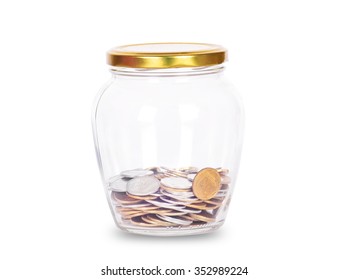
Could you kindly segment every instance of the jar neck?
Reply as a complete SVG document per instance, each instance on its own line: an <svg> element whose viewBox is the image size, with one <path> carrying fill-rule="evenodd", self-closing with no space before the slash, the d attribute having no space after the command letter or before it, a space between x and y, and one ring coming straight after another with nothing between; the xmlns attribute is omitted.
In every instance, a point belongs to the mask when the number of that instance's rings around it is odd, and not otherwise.
<svg viewBox="0 0 349 280"><path fill-rule="evenodd" d="M110 71L114 77L121 75L121 76L144 77L165 77L186 76L209 75L217 74L222 72L225 68L223 64L218 64L220 65L216 65L201 67L195 67L191 68L187 67L177 68L150 69L140 68L110 67Z"/></svg>

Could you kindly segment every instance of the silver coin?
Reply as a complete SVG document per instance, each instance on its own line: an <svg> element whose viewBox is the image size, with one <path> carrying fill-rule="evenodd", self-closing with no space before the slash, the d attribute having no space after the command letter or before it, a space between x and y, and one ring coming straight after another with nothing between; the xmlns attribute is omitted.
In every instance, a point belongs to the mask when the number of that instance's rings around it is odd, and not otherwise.
<svg viewBox="0 0 349 280"><path fill-rule="evenodd" d="M160 186L160 181L153 176L145 176L143 177L138 177L134 178L127 183L127 192L134 195L141 196L149 195L154 193L157 192Z"/></svg>
<svg viewBox="0 0 349 280"><path fill-rule="evenodd" d="M167 197L168 197L178 200L186 202L195 202L199 200L195 197L189 197L177 195L175 195L168 193L163 192L162 194L166 196Z"/></svg>
<svg viewBox="0 0 349 280"><path fill-rule="evenodd" d="M166 190L165 190L161 188L160 191L162 194L167 195L169 194L172 195L180 197L184 197L189 198L195 197L194 193L190 191L184 192L177 192Z"/></svg>
<svg viewBox="0 0 349 280"><path fill-rule="evenodd" d="M192 173L196 173L200 170L198 168L194 167L185 167L187 168L182 168L178 169L179 171L187 173L187 174Z"/></svg>
<svg viewBox="0 0 349 280"><path fill-rule="evenodd" d="M164 172L171 176L176 177L181 177L186 178L187 176L187 174L186 173L176 169L172 169L164 167L161 168L165 171Z"/></svg>
<svg viewBox="0 0 349 280"><path fill-rule="evenodd" d="M119 192L126 192L126 188L128 181L123 179L119 177L115 179L109 183L109 188L112 190ZM114 178L117 176L113 177Z"/></svg>
<svg viewBox="0 0 349 280"><path fill-rule="evenodd" d="M181 208L183 209L179 209L178 211L188 214L190 213L197 214L202 212L203 211L199 209L187 208Z"/></svg>
<svg viewBox="0 0 349 280"><path fill-rule="evenodd" d="M187 175L187 178L191 181L193 181L195 177L197 174L198 173L191 173Z"/></svg>
<svg viewBox="0 0 349 280"><path fill-rule="evenodd" d="M161 196L160 199L165 202L167 202L171 204L178 205L187 205L192 203L191 201L187 202L189 201L185 202L187 201L182 201L169 197Z"/></svg>
<svg viewBox="0 0 349 280"><path fill-rule="evenodd" d="M161 182L164 186L175 189L188 189L192 187L192 184L188 179L179 177L169 177L161 179Z"/></svg>
<svg viewBox="0 0 349 280"><path fill-rule="evenodd" d="M225 175L226 176L221 176L221 184L229 184L231 182L231 178L230 177Z"/></svg>
<svg viewBox="0 0 349 280"><path fill-rule="evenodd" d="M215 198L224 198L227 194L226 190L224 193L223 191L219 191L214 197Z"/></svg>
<svg viewBox="0 0 349 280"><path fill-rule="evenodd" d="M153 206L152 204L146 203L140 203L138 204L127 204L122 206L122 208L135 208L146 207Z"/></svg>
<svg viewBox="0 0 349 280"><path fill-rule="evenodd" d="M172 217L159 215L157 214L156 216L161 219L168 222L180 225L186 226L191 224L193 222L189 220L188 220L178 217Z"/></svg>
<svg viewBox="0 0 349 280"><path fill-rule="evenodd" d="M128 170L124 171L121 172L121 176L129 178L132 178L144 176L153 175L154 172L150 170L142 169L136 169L132 170Z"/></svg>
<svg viewBox="0 0 349 280"><path fill-rule="evenodd" d="M182 210L185 206L183 206L175 205L163 202L160 202L156 200L147 200L147 202L159 207L170 209L176 210L178 211Z"/></svg>

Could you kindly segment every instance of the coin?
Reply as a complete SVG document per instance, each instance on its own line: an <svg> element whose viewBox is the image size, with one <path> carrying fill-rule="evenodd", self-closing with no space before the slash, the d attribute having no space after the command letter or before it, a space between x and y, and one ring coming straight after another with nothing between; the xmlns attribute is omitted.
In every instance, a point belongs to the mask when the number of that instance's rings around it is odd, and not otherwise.
<svg viewBox="0 0 349 280"><path fill-rule="evenodd" d="M167 202L171 204L178 205L186 205L191 203L192 202L181 201L170 197L162 196L160 198L162 201Z"/></svg>
<svg viewBox="0 0 349 280"><path fill-rule="evenodd" d="M175 217L177 218L167 216L157 215L155 215L159 218L167 222L180 225L187 226L191 224L193 222L188 220L187 220L180 217Z"/></svg>
<svg viewBox="0 0 349 280"><path fill-rule="evenodd" d="M151 210L148 209L142 213L153 214L157 214L166 215L171 213L173 211L170 209L161 208L157 207L157 209Z"/></svg>
<svg viewBox="0 0 349 280"><path fill-rule="evenodd" d="M177 177L181 177L186 178L187 175L188 174L177 169L172 169L164 167L161 168L165 171L164 172L172 176Z"/></svg>
<svg viewBox="0 0 349 280"><path fill-rule="evenodd" d="M197 200L199 199L190 197L175 195L173 195L169 193L162 193L167 197L172 198L179 201L184 202L194 202L199 201Z"/></svg>
<svg viewBox="0 0 349 280"><path fill-rule="evenodd" d="M144 212L136 212L134 213L130 213L122 214L122 218L125 219L129 220L130 219L136 217L138 217L144 215Z"/></svg>
<svg viewBox="0 0 349 280"><path fill-rule="evenodd" d="M145 200L149 200L157 198L158 196L154 194L147 196L141 196L133 195L129 193L127 193L128 196L134 198L134 199Z"/></svg>
<svg viewBox="0 0 349 280"><path fill-rule="evenodd" d="M201 213L201 210L200 209L196 209L188 207L186 207L184 208L177 211L179 211L187 214L192 213Z"/></svg>
<svg viewBox="0 0 349 280"><path fill-rule="evenodd" d="M157 217L157 215L151 214L148 215L146 215L142 216L143 221L156 225L160 226L164 226L168 227L170 226L174 226L176 225L170 222L165 221Z"/></svg>
<svg viewBox="0 0 349 280"><path fill-rule="evenodd" d="M223 175L225 175L229 173L229 170L224 168L218 167L220 168L216 168L217 172Z"/></svg>
<svg viewBox="0 0 349 280"><path fill-rule="evenodd" d="M150 170L140 169L135 169L133 170L128 170L121 172L121 174L120 175L124 177L131 178L139 177L144 176L153 175L154 172Z"/></svg>
<svg viewBox="0 0 349 280"><path fill-rule="evenodd" d="M176 177L169 177L161 179L161 184L166 187L173 189L189 189L192 187L192 183L188 180L186 178Z"/></svg>
<svg viewBox="0 0 349 280"><path fill-rule="evenodd" d="M144 221L141 217L137 216L138 217L133 217L130 219L131 223L138 226L147 227L155 227L159 225L144 222Z"/></svg>
<svg viewBox="0 0 349 280"><path fill-rule="evenodd" d="M196 197L202 200L208 200L212 198L216 195L220 188L221 184L221 178L219 174L216 169L210 168L206 168L201 170L200 170L196 176L195 177L193 183L193 191Z"/></svg>
<svg viewBox="0 0 349 280"><path fill-rule="evenodd" d="M187 214L189 214L183 211L179 211L173 210L173 211L166 213L157 213L155 214L160 214L166 216L182 216ZM183 210L182 208L181 210Z"/></svg>
<svg viewBox="0 0 349 280"><path fill-rule="evenodd" d="M152 206L152 204L144 202L144 201L141 201L145 203L128 204L122 205L122 207L127 208L138 208Z"/></svg>
<svg viewBox="0 0 349 280"><path fill-rule="evenodd" d="M190 166L190 167L179 168L178 170L186 173L194 173L198 172L198 168Z"/></svg>
<svg viewBox="0 0 349 280"><path fill-rule="evenodd" d="M142 196L150 195L151 194L156 193L160 186L160 181L153 176L144 176L142 177L136 177L131 180L127 183L127 192L133 195Z"/></svg>
<svg viewBox="0 0 349 280"><path fill-rule="evenodd" d="M124 171L119 175L114 176L109 179L107 187L110 191L110 196L115 207L115 211L125 223L131 223L134 225L142 227L203 227L215 220L215 216L223 210L223 202L230 191L228 190L231 179L228 175L228 170L223 168L205 168L198 172L198 169L194 167L176 168L158 167L155 166L144 169L137 169Z"/></svg>
<svg viewBox="0 0 349 280"><path fill-rule="evenodd" d="M188 192L192 189L176 189L164 186L165 185L161 185L161 189L165 190L171 193L181 193Z"/></svg>
<svg viewBox="0 0 349 280"><path fill-rule="evenodd" d="M187 205L188 207L196 209L205 210L207 209L208 205L205 203L194 203Z"/></svg>
<svg viewBox="0 0 349 280"><path fill-rule="evenodd" d="M129 197L126 193L117 192L113 191L111 194L111 198L115 201L122 204L134 204L140 202L140 200Z"/></svg>
<svg viewBox="0 0 349 280"><path fill-rule="evenodd" d="M189 214L190 217L196 220L202 221L205 222L214 222L215 220L214 216L213 215L206 212L202 212L198 214Z"/></svg>
<svg viewBox="0 0 349 280"><path fill-rule="evenodd" d="M218 192L217 193L214 198L224 198L227 194L227 190L222 190L222 189Z"/></svg>
<svg viewBox="0 0 349 280"><path fill-rule="evenodd" d="M119 192L126 192L126 188L127 184L128 181L121 178L120 177L116 178L114 177L115 179L109 183L109 188L112 190Z"/></svg>
<svg viewBox="0 0 349 280"><path fill-rule="evenodd" d="M203 202L214 205L216 205L220 206L221 205L223 201L222 199L213 198L211 199Z"/></svg>
<svg viewBox="0 0 349 280"><path fill-rule="evenodd" d="M193 181L195 177L197 174L198 173L191 173L187 175L188 180Z"/></svg>
<svg viewBox="0 0 349 280"><path fill-rule="evenodd" d="M193 192L189 191L184 191L176 192L178 191L173 191L170 189L166 188L166 189L161 186L160 193L166 195L170 195L168 194L178 197L195 198L197 201L197 198L195 197Z"/></svg>
<svg viewBox="0 0 349 280"><path fill-rule="evenodd" d="M175 205L164 202L160 202L156 200L148 200L150 201L146 201L148 202L155 205L156 206L163 208L171 209L175 210L179 210L184 208L184 206Z"/></svg>
<svg viewBox="0 0 349 280"><path fill-rule="evenodd" d="M231 182L231 178L230 177L225 175L226 176L221 176L221 184L229 184Z"/></svg>

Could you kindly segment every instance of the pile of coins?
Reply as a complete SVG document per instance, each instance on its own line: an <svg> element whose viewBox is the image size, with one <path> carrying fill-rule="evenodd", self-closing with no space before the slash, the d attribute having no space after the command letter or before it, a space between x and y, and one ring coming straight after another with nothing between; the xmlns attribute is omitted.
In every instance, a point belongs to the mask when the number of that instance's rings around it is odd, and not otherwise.
<svg viewBox="0 0 349 280"><path fill-rule="evenodd" d="M111 199L116 214L120 214L124 222L143 227L183 227L201 225L214 222L217 214L225 198L228 191L230 180L228 169L218 168L206 168L199 170L194 167L172 169L164 167L153 167L145 169L137 169L124 171L110 179L108 186Z"/></svg>

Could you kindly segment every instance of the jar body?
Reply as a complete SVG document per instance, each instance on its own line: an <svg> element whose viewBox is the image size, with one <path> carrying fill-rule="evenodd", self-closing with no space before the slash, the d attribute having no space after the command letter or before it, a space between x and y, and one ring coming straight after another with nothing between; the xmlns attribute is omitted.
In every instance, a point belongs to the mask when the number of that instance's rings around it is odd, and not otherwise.
<svg viewBox="0 0 349 280"><path fill-rule="evenodd" d="M126 231L143 234L158 235L185 235L209 232L222 225L226 216L238 171L242 143L243 121L242 105L234 89L224 78L222 68L204 68L170 72L149 70L143 72L135 71L115 71L111 80L99 94L93 111L93 126L97 156L104 186L111 211L117 226ZM219 173L219 187L215 182L215 177ZM210 174L214 177L206 178Z"/></svg>

